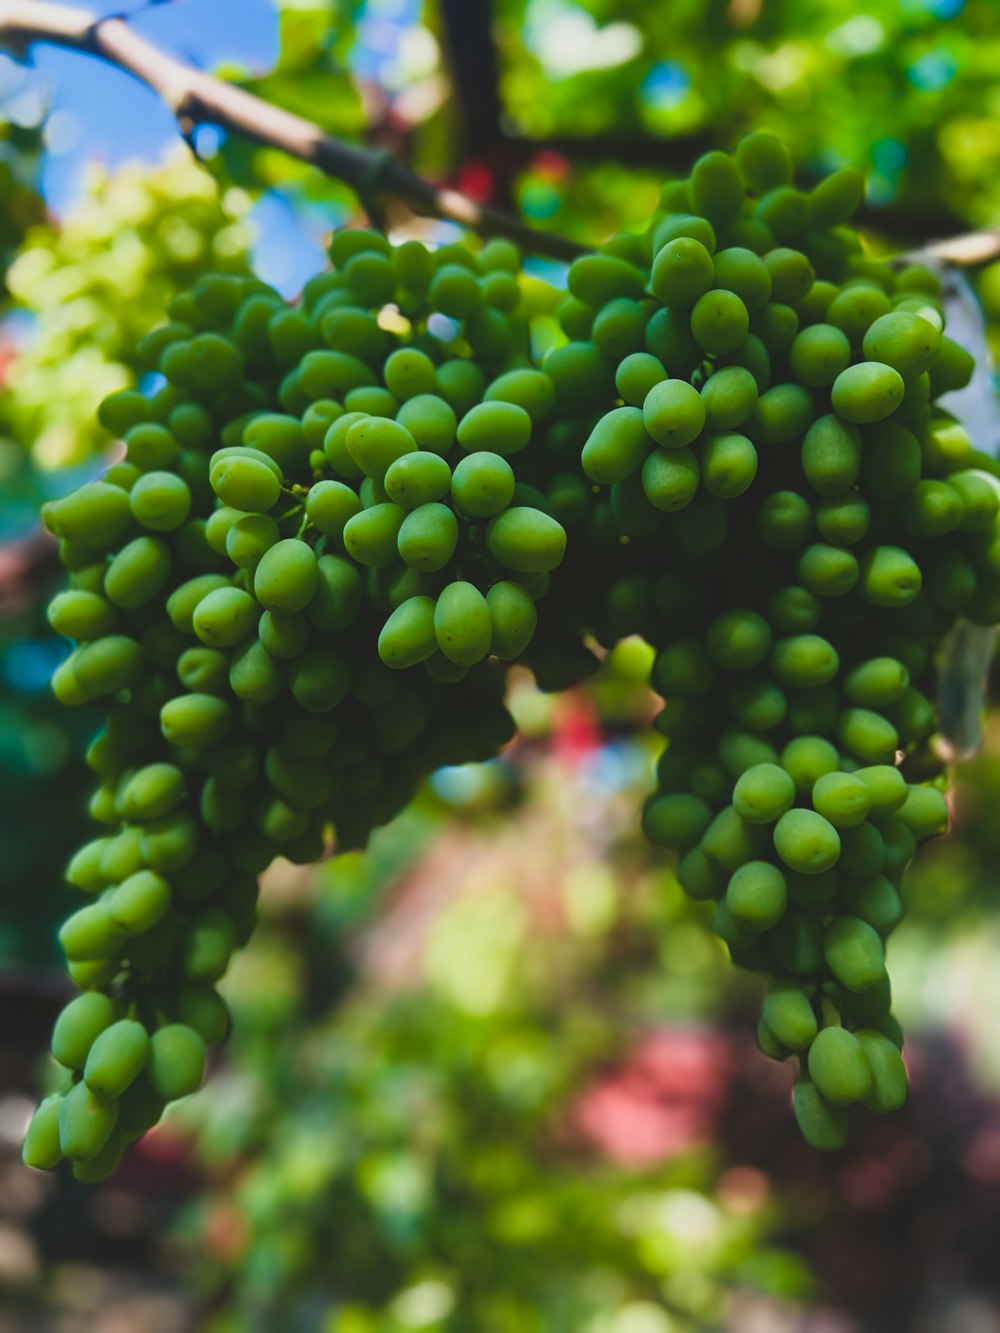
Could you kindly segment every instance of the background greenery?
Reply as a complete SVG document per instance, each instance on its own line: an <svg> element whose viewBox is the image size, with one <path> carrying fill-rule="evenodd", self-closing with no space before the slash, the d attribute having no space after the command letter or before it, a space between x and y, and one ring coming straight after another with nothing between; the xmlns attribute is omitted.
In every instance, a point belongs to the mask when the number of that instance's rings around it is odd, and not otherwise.
<svg viewBox="0 0 1000 1333"><path fill-rule="evenodd" d="M60 870L84 820L80 756L97 719L55 712L46 681L64 649L46 630L43 606L59 575L36 521L37 504L103 465L112 446L92 417L102 394L135 380L134 343L203 267L255 268L291 294L317 259L317 236L358 213L346 189L275 152L205 131L164 160L87 167L86 187L54 214L48 172L60 143L58 86L0 58L0 817L0 1068L0 1330L312 1333L683 1333L687 1330L986 1333L999 1329L1000 1124L998 1014L1000 730L957 776L957 832L929 849L907 888L911 914L891 946L915 1096L889 1124L866 1120L849 1151L822 1162L796 1139L788 1106L788 1073L761 1060L750 1037L755 983L731 970L702 910L682 898L669 862L639 840L636 813L652 774L645 648L626 642L586 688L553 700L515 672L510 692L521 736L497 763L443 772L370 849L307 872L278 864L266 877L261 931L225 982L237 1025L207 1088L132 1152L116 1179L94 1191L20 1169L16 1153L62 983L53 938L64 904ZM819 0L684 0L300 2L273 5L277 57L268 69L223 68L227 76L345 137L390 148L422 171L585 241L644 221L663 180L754 124L788 139L804 180L846 161L869 171L865 223L873 249L914 249L935 237L1000 223L1000 8L991 0ZM1000 264L974 273L995 337L1000 314ZM435 241L449 229L391 215L395 228ZM181 39L200 25L197 2L173 21Z"/></svg>

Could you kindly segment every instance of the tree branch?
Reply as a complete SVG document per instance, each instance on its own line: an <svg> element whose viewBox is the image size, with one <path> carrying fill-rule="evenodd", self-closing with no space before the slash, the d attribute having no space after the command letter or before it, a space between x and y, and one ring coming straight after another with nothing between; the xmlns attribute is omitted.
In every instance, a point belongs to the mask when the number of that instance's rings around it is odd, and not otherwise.
<svg viewBox="0 0 1000 1333"><path fill-rule="evenodd" d="M525 251L569 261L589 249L558 234L534 228L514 216L476 203L456 191L433 185L387 154L351 146L326 135L318 126L168 55L137 34L119 16L100 19L84 9L38 0L0 0L0 43L12 47L44 42L94 55L127 72L159 95L175 114L181 133L188 137L199 124L212 124L261 144L275 147L348 184L364 201L381 196L397 199L419 214L449 220L484 235L507 236Z"/></svg>

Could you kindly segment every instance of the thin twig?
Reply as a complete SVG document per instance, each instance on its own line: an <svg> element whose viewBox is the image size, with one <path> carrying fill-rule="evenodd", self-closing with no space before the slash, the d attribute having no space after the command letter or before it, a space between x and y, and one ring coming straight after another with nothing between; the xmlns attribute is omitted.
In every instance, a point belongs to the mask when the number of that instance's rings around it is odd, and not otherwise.
<svg viewBox="0 0 1000 1333"><path fill-rule="evenodd" d="M419 214L452 221L480 234L504 236L513 240L526 252L569 261L589 249L561 235L535 228L513 216L475 202L456 191L436 185L416 175L396 159L341 142L324 133L320 127L164 53L134 31L121 17L98 18L86 10L41 0L0 0L0 44L15 48L41 42L90 53L127 72L158 94L175 114L181 133L189 138L195 127L207 123L285 152L346 183L365 199L388 197L400 201Z"/></svg>

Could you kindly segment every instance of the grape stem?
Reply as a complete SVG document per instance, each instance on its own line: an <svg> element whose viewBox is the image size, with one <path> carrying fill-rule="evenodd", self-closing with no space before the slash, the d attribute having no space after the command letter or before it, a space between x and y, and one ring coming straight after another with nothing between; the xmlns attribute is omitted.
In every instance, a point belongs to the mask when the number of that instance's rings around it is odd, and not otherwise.
<svg viewBox="0 0 1000 1333"><path fill-rule="evenodd" d="M483 235L509 237L525 252L570 261L590 249L556 233L535 228L515 216L476 202L459 192L424 179L389 154L346 144L324 133L319 126L172 57L136 33L121 16L98 17L84 9L43 0L0 0L0 43L19 52L37 41L91 54L132 75L162 98L175 115L180 133L190 143L195 128L210 124L263 145L274 147L316 167L351 187L375 211L381 199L395 199L419 214L450 221Z"/></svg>

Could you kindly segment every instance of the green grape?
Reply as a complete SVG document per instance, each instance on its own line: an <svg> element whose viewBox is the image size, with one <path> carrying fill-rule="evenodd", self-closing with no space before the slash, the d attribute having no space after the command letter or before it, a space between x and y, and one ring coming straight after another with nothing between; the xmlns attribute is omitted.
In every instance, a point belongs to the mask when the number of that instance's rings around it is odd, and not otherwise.
<svg viewBox="0 0 1000 1333"><path fill-rule="evenodd" d="M355 619L363 598L363 583L357 567L348 560L337 555L322 555L317 562L318 583L315 592L306 609L307 617L311 623L321 630L334 631L347 628ZM263 648L267 649L267 644L261 640Z"/></svg>
<svg viewBox="0 0 1000 1333"><path fill-rule="evenodd" d="M866 821L852 828L842 830L841 839L842 849L839 866L846 875L865 876L877 873L883 869L885 862L885 844L880 832L872 823Z"/></svg>
<svg viewBox="0 0 1000 1333"><path fill-rule="evenodd" d="M230 706L226 701L207 694L192 693L169 700L160 711L160 724L164 737L170 744L181 747L207 748L221 741L231 726L232 716Z"/></svg>
<svg viewBox="0 0 1000 1333"><path fill-rule="evenodd" d="M192 616L192 628L199 639L209 647L222 648L234 646L256 632L260 609L256 601L244 590L234 587L226 587L209 592L198 604Z"/></svg>
<svg viewBox="0 0 1000 1333"><path fill-rule="evenodd" d="M648 454L642 467L641 476L642 491L651 506L663 512L673 512L684 508L691 502L697 492L700 478L700 468L696 457L688 448L655 449Z"/></svg>
<svg viewBox="0 0 1000 1333"><path fill-rule="evenodd" d="M55 1060L70 1069L83 1070L89 1052L96 1038L119 1017L117 1005L110 997L98 991L89 991L78 996L65 1007L56 1022L52 1039L52 1054Z"/></svg>
<svg viewBox="0 0 1000 1333"><path fill-rule="evenodd" d="M881 1032L867 1027L854 1034L867 1060L871 1075L871 1086L863 1101L866 1108L878 1114L887 1114L899 1109L905 1104L907 1093L907 1083L906 1070L899 1051L893 1041Z"/></svg>
<svg viewBox="0 0 1000 1333"><path fill-rule="evenodd" d="M869 875L845 879L838 897L838 906L844 911L865 921L883 936L888 935L899 923L903 915L903 904L899 892L889 879L883 875L876 873Z"/></svg>
<svg viewBox="0 0 1000 1333"><path fill-rule="evenodd" d="M811 797L814 809L838 829L850 828L862 822L868 815L871 802L866 784L854 775L842 772L830 772L819 777L813 787Z"/></svg>
<svg viewBox="0 0 1000 1333"><path fill-rule="evenodd" d="M774 846L783 862L793 870L806 874L816 874L827 870L837 862L841 848L840 838L834 825L815 811L798 808L789 810L778 819L774 829Z"/></svg>
<svg viewBox="0 0 1000 1333"><path fill-rule="evenodd" d="M197 849L198 841L198 828L193 818L185 813L175 813L146 824L143 829L141 847L144 863L152 870L167 874L180 869L190 861ZM146 901L156 903L157 895L152 886L147 886L150 890L147 898L143 895L135 895L139 902ZM113 908L113 901L109 908L109 916Z"/></svg>
<svg viewBox="0 0 1000 1333"><path fill-rule="evenodd" d="M755 824L773 824L793 806L795 798L795 784L787 772L777 765L769 763L758 763L744 771L736 782L732 795L733 807L743 820Z"/></svg>
<svg viewBox="0 0 1000 1333"><path fill-rule="evenodd" d="M609 484L623 480L639 470L653 446L653 440L647 430L643 412L638 407L622 406L607 413L594 425L581 454L581 465L587 477L599 484Z"/></svg>
<svg viewBox="0 0 1000 1333"><path fill-rule="evenodd" d="M864 1049L854 1034L841 1027L825 1027L816 1037L809 1049L808 1062L809 1075L820 1094L834 1106L843 1106L863 1100L869 1095L872 1085L871 1069Z"/></svg>
<svg viewBox="0 0 1000 1333"><path fill-rule="evenodd" d="M532 420L529 414L517 404L503 401L492 401L482 403L470 409L459 422L457 432L457 441L460 447L469 453L483 450L506 456L523 450L530 440Z"/></svg>
<svg viewBox="0 0 1000 1333"><path fill-rule="evenodd" d="M558 522L540 511L531 507L509 508L492 520L487 529L486 540L489 551L500 564L515 572L527 574L547 572L555 568L562 560L566 547L566 532Z"/></svg>
<svg viewBox="0 0 1000 1333"><path fill-rule="evenodd" d="M678 850L689 848L699 841L711 822L711 811L707 804L694 796L685 794L654 795L645 805L642 818L643 830L648 839L657 845Z"/></svg>
<svg viewBox="0 0 1000 1333"><path fill-rule="evenodd" d="M653 261L650 280L650 288L654 295L663 305L678 309L692 309L700 297L711 289L714 279L713 258L702 242L692 237L680 236L667 242L657 251Z"/></svg>
<svg viewBox="0 0 1000 1333"><path fill-rule="evenodd" d="M667 378L663 365L658 359L647 352L636 352L625 357L621 360L616 371L616 389L627 405L641 408L649 391Z"/></svg>
<svg viewBox="0 0 1000 1333"><path fill-rule="evenodd" d="M899 607L911 602L920 592L922 585L921 571L909 553L899 547L880 546L865 554L861 561L859 587L862 598L871 605L883 607Z"/></svg>
<svg viewBox="0 0 1000 1333"><path fill-rule="evenodd" d="M184 1024L174 1023L160 1028L149 1038L149 1058L147 1076L150 1084L157 1094L168 1102L195 1092L204 1079L206 1053L204 1040L194 1029Z"/></svg>
<svg viewBox="0 0 1000 1333"><path fill-rule="evenodd" d="M147 932L160 921L169 909L171 898L170 886L161 876L150 870L139 870L118 884L108 901L108 910L111 920L125 935L137 935Z"/></svg>
<svg viewBox="0 0 1000 1333"><path fill-rule="evenodd" d="M382 482L388 469L397 459L416 451L417 443L406 427L398 422L379 417L365 416L354 422L347 431L346 446L351 458L364 475Z"/></svg>
<svg viewBox="0 0 1000 1333"><path fill-rule="evenodd" d="M456 358L445 362L437 368L436 375L438 392L455 413L464 413L481 400L485 387L485 378L482 371L474 361ZM412 429L411 422L408 420L403 423Z"/></svg>
<svg viewBox="0 0 1000 1333"><path fill-rule="evenodd" d="M879 814L896 812L906 800L908 788L905 780L899 770L891 765L876 765L856 769L854 776L864 783L868 792L872 811Z"/></svg>
<svg viewBox="0 0 1000 1333"><path fill-rule="evenodd" d="M183 772L173 764L159 762L147 765L133 773L127 782L120 798L121 812L126 819L137 821L157 818L170 812L182 801L185 793L185 780Z"/></svg>
<svg viewBox="0 0 1000 1333"><path fill-rule="evenodd" d="M360 564L376 569L384 568L398 559L398 535L407 511L392 502L375 504L350 518L344 526L343 539L347 553Z"/></svg>
<svg viewBox="0 0 1000 1333"><path fill-rule="evenodd" d="M799 317L796 311L789 305L777 301L767 305L757 312L751 322L754 336L758 337L768 353L778 354L787 351L793 343L799 328Z"/></svg>
<svg viewBox="0 0 1000 1333"><path fill-rule="evenodd" d="M426 504L443 499L448 494L452 481L452 471L442 457L425 451L403 455L390 465L385 474L384 483L387 494L392 501L407 509L414 510Z"/></svg>
<svg viewBox="0 0 1000 1333"><path fill-rule="evenodd" d="M713 151L702 155L695 163L691 173L690 186L691 197L696 211L707 219L716 227L724 226L738 217L743 206L745 189L742 177L734 160L725 152Z"/></svg>
<svg viewBox="0 0 1000 1333"><path fill-rule="evenodd" d="M848 1133L848 1116L845 1107L834 1105L826 1100L811 1079L802 1074L796 1081L793 1093L793 1103L795 1118L803 1137L810 1146L821 1151L835 1151L846 1145Z"/></svg>
<svg viewBox="0 0 1000 1333"><path fill-rule="evenodd" d="M426 573L443 569L453 557L458 542L459 532L458 522L453 511L445 505L436 502L424 504L408 513L398 531L397 540L399 555L410 568Z"/></svg>
<svg viewBox="0 0 1000 1333"><path fill-rule="evenodd" d="M351 682L350 667L343 658L328 651L308 650L295 660L290 667L288 681L291 692L296 701L309 712L322 713L330 711L340 703L346 694Z"/></svg>
<svg viewBox="0 0 1000 1333"><path fill-rule="evenodd" d="M265 611L258 624L258 636L261 643L270 655L279 659L294 659L301 655L305 648L309 635L309 626L306 618L301 612L288 615L280 615Z"/></svg>
<svg viewBox="0 0 1000 1333"><path fill-rule="evenodd" d="M803 497L792 491L773 492L763 503L758 513L757 524L758 535L765 546L772 550L784 553L796 550L805 545L812 530L813 518L811 506Z"/></svg>
<svg viewBox="0 0 1000 1333"><path fill-rule="evenodd" d="M739 365L720 368L708 378L701 392L706 411L705 426L709 431L725 431L740 426L752 415L758 400L757 383L750 371Z"/></svg>
<svg viewBox="0 0 1000 1333"><path fill-rule="evenodd" d="M624 298L620 298L603 307L593 322L591 337L600 354L609 361L617 362L627 355L641 351L644 346L648 312L640 302Z"/></svg>
<svg viewBox="0 0 1000 1333"><path fill-rule="evenodd" d="M433 623L437 647L449 661L458 666L472 666L489 652L493 630L492 616L486 599L473 584L463 581L456 581L447 585L441 593L434 608Z"/></svg>
<svg viewBox="0 0 1000 1333"><path fill-rule="evenodd" d="M825 685L835 677L839 668L839 658L832 644L822 637L814 634L802 634L779 640L774 645L771 656L771 665L778 683L784 686L795 688L809 688Z"/></svg>
<svg viewBox="0 0 1000 1333"><path fill-rule="evenodd" d="M169 549L161 539L148 536L140 536L126 545L114 556L105 574L104 591L109 600L121 609L134 610L148 602L161 591L169 576L172 562Z"/></svg>
<svg viewBox="0 0 1000 1333"><path fill-rule="evenodd" d="M120 1097L145 1067L149 1053L149 1037L143 1025L127 1018L112 1024L99 1034L89 1052L84 1072L84 1081L91 1092L113 1098Z"/></svg>
<svg viewBox="0 0 1000 1333"><path fill-rule="evenodd" d="M22 1159L26 1165L36 1169L49 1170L54 1169L64 1157L60 1144L59 1127L63 1095L55 1094L44 1099L36 1110L26 1133L22 1150Z"/></svg>
<svg viewBox="0 0 1000 1333"><path fill-rule="evenodd" d="M876 319L865 332L862 345L865 358L869 361L889 365L905 380L910 380L931 369L938 355L941 345L941 336L938 329L929 321L914 313L897 309Z"/></svg>
<svg viewBox="0 0 1000 1333"><path fill-rule="evenodd" d="M132 514L141 525L156 532L174 530L186 520L191 509L192 499L190 489L182 478L172 473L155 471L146 473L138 478L129 493L129 501Z"/></svg>
<svg viewBox="0 0 1000 1333"><path fill-rule="evenodd" d="M706 416L705 402L699 393L687 382L677 379L667 379L653 386L643 403L642 414L646 430L656 443L667 448L681 448L693 442L703 430Z"/></svg>
<svg viewBox="0 0 1000 1333"><path fill-rule="evenodd" d="M798 561L796 569L801 583L811 592L820 597L842 597L853 589L859 579L859 567L857 559L849 551L822 543L814 543L803 552Z"/></svg>
<svg viewBox="0 0 1000 1333"><path fill-rule="evenodd" d="M871 509L865 500L854 491L820 501L815 507L815 521L820 536L830 545L854 545L866 535L871 519Z"/></svg>
<svg viewBox="0 0 1000 1333"><path fill-rule="evenodd" d="M895 369L881 362L869 361L848 367L840 373L832 385L831 402L835 413L847 422L867 424L880 421L889 416L902 401L904 386L903 379Z"/></svg>
<svg viewBox="0 0 1000 1333"><path fill-rule="evenodd" d="M885 973L883 944L879 935L868 923L854 916L845 915L836 917L826 929L823 947L825 961L836 978L848 991L863 993L873 989L882 983Z"/></svg>
<svg viewBox="0 0 1000 1333"><path fill-rule="evenodd" d="M409 598L394 610L383 627L378 639L378 652L381 659L387 666L400 669L416 665L427 660L437 649L434 620L435 603L432 598L425 596L415 596Z"/></svg>
<svg viewBox="0 0 1000 1333"><path fill-rule="evenodd" d="M277 523L270 516L253 514L238 520L229 529L226 535L226 554L237 567L253 570L267 550L277 543L280 533Z"/></svg>
<svg viewBox="0 0 1000 1333"><path fill-rule="evenodd" d="M504 661L512 661L521 656L534 634L538 618L534 602L521 585L511 581L502 581L493 585L485 595L492 619L492 635L490 652Z"/></svg>
<svg viewBox="0 0 1000 1333"><path fill-rule="evenodd" d="M739 923L756 932L766 931L775 925L783 916L787 902L787 886L783 875L777 867L767 861L751 861L738 868L730 879L726 892L725 901L730 913Z"/></svg>
<svg viewBox="0 0 1000 1333"><path fill-rule="evenodd" d="M717 664L731 670L745 670L758 664L767 656L771 646L771 631L767 622L761 615L749 610L733 610L716 617L709 627L706 637L706 642L710 655Z"/></svg>
<svg viewBox="0 0 1000 1333"><path fill-rule="evenodd" d="M807 390L799 385L790 383L772 386L759 396L755 410L747 424L747 432L756 444L785 444L802 437L814 419L815 409L813 398Z"/></svg>
<svg viewBox="0 0 1000 1333"><path fill-rule="evenodd" d="M252 456L240 456L241 451L234 450L213 462L210 475L212 489L226 505L244 512L262 514L273 508L281 496L283 476L277 474L260 459Z"/></svg>
<svg viewBox="0 0 1000 1333"><path fill-rule="evenodd" d="M761 678L742 682L729 693L728 700L733 714L742 725L752 731L770 731L781 723L787 713L787 696L772 680Z"/></svg>
<svg viewBox="0 0 1000 1333"><path fill-rule="evenodd" d="M50 603L47 610L48 622L57 633L82 642L101 638L112 633L116 622L115 610L106 599L96 593L83 590L68 590L57 594Z"/></svg>
<svg viewBox="0 0 1000 1333"><path fill-rule="evenodd" d="M831 385L851 362L851 345L846 335L833 325L817 323L801 330L796 336L789 349L789 362L796 379L808 387L822 387Z"/></svg>
<svg viewBox="0 0 1000 1333"><path fill-rule="evenodd" d="M722 355L735 351L743 341L749 330L749 315L746 307L736 294L722 289L713 289L698 298L691 312L691 333L696 343L703 351L713 355Z"/></svg>
<svg viewBox="0 0 1000 1333"><path fill-rule="evenodd" d="M808 995L802 987L792 982L776 980L769 983L767 996L763 1004L762 1017L768 1028L782 1045L793 1050L802 1050L809 1047L817 1034L817 1023L814 1011Z"/></svg>
<svg viewBox="0 0 1000 1333"><path fill-rule="evenodd" d="M735 246L719 251L714 257L714 286L735 293L743 302L749 313L752 314L766 305L772 293L772 279L764 262L752 249Z"/></svg>
<svg viewBox="0 0 1000 1333"><path fill-rule="evenodd" d="M85 1161L95 1158L108 1141L115 1126L119 1111L117 1099L91 1091L85 1082L79 1082L62 1099L59 1114L59 1143L63 1155L73 1161Z"/></svg>
<svg viewBox="0 0 1000 1333"><path fill-rule="evenodd" d="M942 793L934 787L923 785L909 785L906 798L898 810L899 817L915 837L919 840L946 832L948 827L949 815L946 801Z"/></svg>
<svg viewBox="0 0 1000 1333"><path fill-rule="evenodd" d="M319 581L315 552L308 545L293 538L280 540L266 552L256 567L253 584L254 593L258 601L268 611L285 615L305 609L315 592Z"/></svg>
<svg viewBox="0 0 1000 1333"><path fill-rule="evenodd" d="M510 464L498 454L486 451L469 454L460 460L455 467L450 484L451 497L461 512L473 518L490 518L505 510L514 497L515 477Z"/></svg>
<svg viewBox="0 0 1000 1333"><path fill-rule="evenodd" d="M740 816L732 805L722 808L702 835L701 846L706 855L726 870L734 871L748 861L759 859L766 849L766 831L762 828L751 824Z"/></svg>
<svg viewBox="0 0 1000 1333"><path fill-rule="evenodd" d="M737 164L744 178L752 190L762 193L790 182L792 177L792 161L788 150L784 143L771 134L764 132L756 132L746 135L739 141L735 154Z"/></svg>
<svg viewBox="0 0 1000 1333"><path fill-rule="evenodd" d="M826 415L815 420L806 432L802 446L801 458L803 471L812 489L824 496L838 496L852 487L857 477L862 457L861 436L857 428L843 422L835 415Z"/></svg>
<svg viewBox="0 0 1000 1333"><path fill-rule="evenodd" d="M361 512L362 505L357 493L344 483L333 480L321 480L311 487L305 503L307 517L319 531L340 541L346 524L354 515Z"/></svg>
<svg viewBox="0 0 1000 1333"><path fill-rule="evenodd" d="M753 482L758 470L758 455L752 443L744 436L735 432L708 436L701 449L701 473L706 489L711 495L724 499L733 499L745 493Z"/></svg>
<svg viewBox="0 0 1000 1333"><path fill-rule="evenodd" d="M838 720L837 733L839 739L846 749L868 764L884 764L892 760L899 745L899 736L892 724L880 714L870 709L853 707L843 710Z"/></svg>

